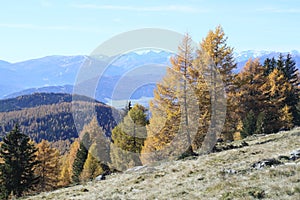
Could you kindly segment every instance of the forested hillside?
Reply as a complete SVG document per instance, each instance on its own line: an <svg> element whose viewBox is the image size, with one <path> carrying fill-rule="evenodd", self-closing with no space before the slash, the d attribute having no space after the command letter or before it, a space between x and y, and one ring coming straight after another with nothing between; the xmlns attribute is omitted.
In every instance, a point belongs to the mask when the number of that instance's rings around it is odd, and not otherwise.
<svg viewBox="0 0 300 200"><path fill-rule="evenodd" d="M15 123L19 123L20 128L23 132L31 137L34 141L39 142L43 139L53 142L61 140L67 140L72 141L78 137L78 133L80 132L84 125L91 121L92 115L89 111L92 109L96 111L99 124L109 137L112 127L116 126L118 119L118 111L115 109L102 103L95 101L87 97L76 95L72 104L72 95L68 94L55 94L37 93L32 95L21 96L19 97L0 101L0 122L1 120L0 136L2 137L13 128ZM80 115L81 121L77 122L76 127L74 126L73 111L75 108Z"/></svg>

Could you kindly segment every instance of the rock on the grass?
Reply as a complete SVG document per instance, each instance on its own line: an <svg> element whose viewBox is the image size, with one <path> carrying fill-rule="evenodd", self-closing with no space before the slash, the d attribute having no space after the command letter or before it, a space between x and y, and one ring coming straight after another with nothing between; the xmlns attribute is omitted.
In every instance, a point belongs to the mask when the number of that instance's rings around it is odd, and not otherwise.
<svg viewBox="0 0 300 200"><path fill-rule="evenodd" d="M257 169L261 169L268 166L269 167L270 167L282 164L283 163L278 160L273 158L271 159L264 159L260 161L256 162L253 164L252 165L253 168Z"/></svg>
<svg viewBox="0 0 300 200"><path fill-rule="evenodd" d="M290 153L291 156L290 157L291 160L296 160L300 158L300 149L296 150L295 150Z"/></svg>

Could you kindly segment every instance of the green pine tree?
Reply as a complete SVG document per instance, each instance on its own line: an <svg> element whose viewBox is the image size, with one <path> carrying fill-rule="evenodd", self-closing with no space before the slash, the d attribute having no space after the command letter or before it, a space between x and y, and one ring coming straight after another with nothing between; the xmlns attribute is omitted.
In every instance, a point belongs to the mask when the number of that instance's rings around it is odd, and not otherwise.
<svg viewBox="0 0 300 200"><path fill-rule="evenodd" d="M245 138L250 135L254 134L254 133L256 129L256 121L255 116L253 111L251 110L246 116L244 120L243 121L243 130L242 128L241 134L242 138Z"/></svg>
<svg viewBox="0 0 300 200"><path fill-rule="evenodd" d="M111 163L112 167L118 170L122 171L127 169L138 165L142 165L140 158L140 153L146 137L146 127L147 121L145 111L146 113L146 108L138 104L135 104L125 117L122 123L113 129L112 134L112 141L110 154L111 158Z"/></svg>
<svg viewBox="0 0 300 200"><path fill-rule="evenodd" d="M77 152L76 157L73 164L73 170L72 181L75 183L79 183L80 181L80 175L83 170L85 161L86 161L88 155L88 151L86 147L83 143L84 142L80 142L80 146Z"/></svg>
<svg viewBox="0 0 300 200"><path fill-rule="evenodd" d="M36 159L36 154L35 154L37 150L33 143L31 142L29 137L21 132L18 125L15 125L14 129L5 137L3 138L3 142L1 146L0 152L0 156L3 160L3 163L0 164L1 194L1 199L7 199L11 195L18 197L22 196L23 193L30 190L38 182L38 178L34 174L34 170L38 162Z"/></svg>

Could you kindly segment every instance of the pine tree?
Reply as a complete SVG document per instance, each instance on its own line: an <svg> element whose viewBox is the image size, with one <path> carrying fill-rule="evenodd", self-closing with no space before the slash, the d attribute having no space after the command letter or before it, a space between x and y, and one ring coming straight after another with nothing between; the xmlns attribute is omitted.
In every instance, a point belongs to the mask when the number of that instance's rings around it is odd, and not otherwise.
<svg viewBox="0 0 300 200"><path fill-rule="evenodd" d="M136 103L128 113L128 115L124 118L123 122L113 129L112 134L112 140L110 156L111 156L111 163L112 167L120 171L123 171L129 168L142 164L140 160L140 153L146 137L146 128L147 120L145 112L146 112L146 108Z"/></svg>
<svg viewBox="0 0 300 200"><path fill-rule="evenodd" d="M1 190L1 195L3 199L7 199L10 194L17 197L21 197L23 193L32 189L37 182L37 178L34 174L34 170L38 162L36 159L36 148L27 135L21 133L18 125L15 125L14 129L7 135L3 138L3 142L0 151L0 155L3 159L3 163L0 164L0 178L2 183Z"/></svg>
<svg viewBox="0 0 300 200"><path fill-rule="evenodd" d="M88 150L87 150L85 145L81 142L80 141L80 145L76 155L76 157L72 166L73 169L72 180L75 183L79 183L80 181L80 175L83 169L85 161L86 161L88 154Z"/></svg>
<svg viewBox="0 0 300 200"><path fill-rule="evenodd" d="M39 162L39 164L35 170L35 172L39 177L39 181L38 190L41 191L48 191L53 189L57 187L58 182L59 178L59 153L57 149L53 148L50 147L50 143L46 140L42 140L37 146L38 149L37 154L37 159Z"/></svg>
<svg viewBox="0 0 300 200"><path fill-rule="evenodd" d="M283 73L286 78L291 85L291 89L286 98L285 103L289 108L293 118L292 122L295 126L299 126L300 124L300 115L299 110L297 106L300 101L300 90L299 86L300 84L300 80L298 76L298 70L295 62L290 54L289 53L284 61L284 66L282 70Z"/></svg>
<svg viewBox="0 0 300 200"><path fill-rule="evenodd" d="M251 110L246 116L244 120L243 118L243 127L241 133L242 138L245 138L250 135L254 134L254 133L256 129L256 119L253 111Z"/></svg>
<svg viewBox="0 0 300 200"><path fill-rule="evenodd" d="M264 75L267 76L277 67L277 62L275 58L273 57L272 59L268 58L265 60L263 65L265 68L265 70Z"/></svg>
<svg viewBox="0 0 300 200"><path fill-rule="evenodd" d="M264 134L265 132L265 112L260 112L258 115L256 123L256 127L255 134Z"/></svg>
<svg viewBox="0 0 300 200"><path fill-rule="evenodd" d="M296 125L300 125L300 120L299 110L297 106L300 99L299 98L299 92L300 92L299 88L300 80L298 76L298 69L297 69L295 61L293 60L291 55L289 54L286 55L286 59L282 54L280 54L277 60L273 57L272 59L266 59L264 63L264 67L266 68L266 76L267 76L276 69L282 72L284 76L286 79L286 81L290 83L292 87L286 94L285 104L288 106L293 117L293 124Z"/></svg>

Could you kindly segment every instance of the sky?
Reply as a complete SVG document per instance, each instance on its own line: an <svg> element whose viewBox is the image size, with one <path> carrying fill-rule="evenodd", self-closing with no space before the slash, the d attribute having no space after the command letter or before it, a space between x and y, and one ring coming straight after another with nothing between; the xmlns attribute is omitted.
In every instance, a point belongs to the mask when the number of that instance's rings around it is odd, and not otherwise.
<svg viewBox="0 0 300 200"><path fill-rule="evenodd" d="M236 52L247 50L266 50L283 51L300 50L300 0L226 0L128 0L100 0L96 1L60 0L12 0L8 1L0 0L0 60L15 62L51 55L88 55L99 45L114 36L132 30L144 28L158 28L171 30L183 34L187 32L191 35L194 41L200 42L210 30L221 24L228 38L228 45L232 46Z"/></svg>

